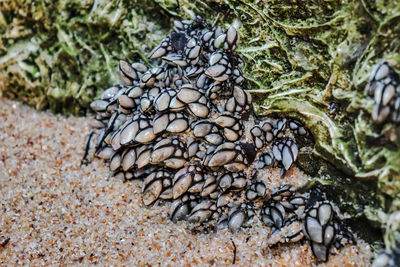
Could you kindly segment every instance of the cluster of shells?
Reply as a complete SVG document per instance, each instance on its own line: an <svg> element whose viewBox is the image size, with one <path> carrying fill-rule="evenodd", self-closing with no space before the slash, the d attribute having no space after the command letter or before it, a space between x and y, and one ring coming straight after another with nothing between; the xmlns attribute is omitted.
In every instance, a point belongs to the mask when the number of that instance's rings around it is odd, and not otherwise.
<svg viewBox="0 0 400 267"><path fill-rule="evenodd" d="M395 267L400 266L400 249L398 248L393 248L395 249L390 249L382 251L377 255L373 263L372 262L372 267Z"/></svg>
<svg viewBox="0 0 400 267"><path fill-rule="evenodd" d="M375 104L372 111L372 119L378 123L381 123L385 121L390 119L394 122L400 122L400 78L390 63L386 61L383 61L376 64L371 74L371 76L366 88L366 93L370 96L374 98Z"/></svg>
<svg viewBox="0 0 400 267"><path fill-rule="evenodd" d="M375 65L373 69L368 83L365 90L367 95L374 98L374 106L372 110L372 118L375 122L380 123L391 120L392 122L396 123L400 122L400 76L388 61L383 60ZM396 248L380 251L377 255L372 265L374 267L391 267L400 266L400 249Z"/></svg>
<svg viewBox="0 0 400 267"><path fill-rule="evenodd" d="M296 160L299 151L298 144L310 134L300 121L292 119L256 119L252 110L252 98L245 88L245 80L240 69L242 62L235 50L239 37L236 29L232 26L226 31L219 27L212 27L199 16L190 21L175 21L173 31L148 56L160 65L149 69L145 64L120 61L119 67L121 83L104 91L100 99L93 102L90 107L97 113L93 124L98 133L96 155L110 161L110 168L114 175L125 180L142 179L143 204L150 205L157 201L172 201L169 214L172 221L187 220L193 223L213 225L217 228L227 227L234 231L258 219L274 230L267 241L271 246L280 243L299 241L306 237L311 243L312 251L318 259L326 261L333 243L337 248L353 240L351 234L344 229L333 205L324 199L311 199L309 193L299 194L294 186L287 184L271 187L258 171L272 166L281 168L281 176L285 175Z"/></svg>

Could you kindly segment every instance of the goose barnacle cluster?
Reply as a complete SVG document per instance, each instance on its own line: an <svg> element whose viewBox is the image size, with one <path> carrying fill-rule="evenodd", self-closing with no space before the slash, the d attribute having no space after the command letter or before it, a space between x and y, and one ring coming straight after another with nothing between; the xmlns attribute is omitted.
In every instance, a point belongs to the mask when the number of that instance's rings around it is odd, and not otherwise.
<svg viewBox="0 0 400 267"><path fill-rule="evenodd" d="M96 155L110 162L110 168L114 175L125 180L142 179L143 204L150 205L159 200L171 201L170 216L172 221L187 220L193 223L217 223L217 228L228 227L234 231L250 223L256 217L276 232L270 237L270 244L299 241L306 235L311 241L314 255L321 260L327 260L329 247L335 240L335 232L332 228L334 211L328 203L305 212L308 195L300 195L292 185L284 185L271 192L271 187L263 177L256 177L256 171L270 166L281 167L283 176L295 164L301 143L296 140L309 134L301 122L293 119L256 119L252 110L252 97L246 90L246 82L241 72L242 61L235 51L239 37L235 28L231 26L225 31L220 27L213 27L200 17L196 17L192 20L175 21L173 31L148 56L157 62L158 66L148 67L141 63L129 63L121 59L119 66L121 83L104 91L99 100L92 102L91 107L96 113L93 125L98 131Z"/></svg>
<svg viewBox="0 0 400 267"><path fill-rule="evenodd" d="M386 61L381 61L375 65L373 70L369 81L366 88L366 93L370 96L374 98L375 104L372 111L372 119L377 122L381 123L389 118L390 114L392 121L396 122L400 122L400 79L399 74L395 71L390 63Z"/></svg>

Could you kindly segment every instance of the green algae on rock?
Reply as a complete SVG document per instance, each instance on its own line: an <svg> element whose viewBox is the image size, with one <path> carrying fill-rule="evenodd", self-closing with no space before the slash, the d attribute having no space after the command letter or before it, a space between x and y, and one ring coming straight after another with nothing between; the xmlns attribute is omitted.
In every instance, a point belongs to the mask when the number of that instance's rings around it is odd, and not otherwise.
<svg viewBox="0 0 400 267"><path fill-rule="evenodd" d="M142 52L152 46L161 38L163 31L162 25L163 18L168 19L162 11L151 1L132 1L125 3L118 1L84 1L64 0L56 1L42 0L38 1L22 0L15 1L1 1L0 6L0 90L5 96L16 98L39 108L51 108L54 112L69 113L77 113L88 107L88 103L102 92L97 90L117 81L115 74L115 67L118 59L122 58L147 60Z"/></svg>

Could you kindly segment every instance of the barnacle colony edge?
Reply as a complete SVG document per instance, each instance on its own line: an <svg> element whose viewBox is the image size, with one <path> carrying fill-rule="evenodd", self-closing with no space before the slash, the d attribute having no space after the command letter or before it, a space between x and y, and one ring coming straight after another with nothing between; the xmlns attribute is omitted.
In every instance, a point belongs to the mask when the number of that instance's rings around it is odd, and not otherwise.
<svg viewBox="0 0 400 267"><path fill-rule="evenodd" d="M375 65L373 70L368 84L366 87L366 94L374 98L375 104L372 111L372 119L378 123L381 123L391 118L393 122L400 122L400 78L393 68L390 63L386 61L382 61Z"/></svg>
<svg viewBox="0 0 400 267"><path fill-rule="evenodd" d="M159 66L149 68L141 63L130 63L120 60L120 83L104 91L100 99L92 102L91 107L97 114L93 123L98 135L95 155L110 162L110 168L114 175L125 180L142 179L143 204L150 205L159 199L172 201L170 215L172 221L185 220L195 223L214 225L218 228L227 227L234 231L258 218L274 231L268 239L268 244L296 242L305 238L309 240L314 256L323 261L327 261L330 250L355 241L352 234L343 226L336 207L326 199L322 192L309 192L301 194L291 184L269 185L261 171L269 166L281 167L281 177L290 169L297 158L299 148L310 135L300 121L292 119L255 118L252 108L252 97L245 89L246 83L240 69L242 60L234 51L239 38L235 28L231 26L224 32L221 27L212 27L202 18L197 16L191 21L175 21L173 31L148 56L153 59L160 58Z"/></svg>

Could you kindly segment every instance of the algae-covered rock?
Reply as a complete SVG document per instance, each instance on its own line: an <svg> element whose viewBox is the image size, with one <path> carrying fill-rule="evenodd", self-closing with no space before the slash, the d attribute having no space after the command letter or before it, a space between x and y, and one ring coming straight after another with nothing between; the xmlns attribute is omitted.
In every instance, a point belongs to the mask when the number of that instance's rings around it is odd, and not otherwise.
<svg viewBox="0 0 400 267"><path fill-rule="evenodd" d="M311 166L311 155L300 155L301 165L320 178L316 180L337 196L353 215L363 215L386 228L386 222L381 215L399 210L398 205L390 207L392 202L400 197L400 126L389 121L379 124L373 122L370 115L375 101L364 93L374 65L383 60L390 62L395 70L400 71L400 6L397 0L358 1L344 0L317 1L291 0L248 1L230 0L156 0L136 1L14 0L0 2L0 89L4 95L18 99L40 108L50 107L54 111L66 113L78 113L86 110L90 101L98 96L105 87L118 82L117 67L119 59L148 62L146 55L169 30L171 20L178 18L189 18L192 12L205 17L209 22L221 24L232 24L237 27L240 35L240 44L237 51L244 60L243 70L255 99L255 109L258 114L271 114L289 116L300 119L311 131L315 139L314 154L334 165L335 171L325 165ZM386 239L400 241L398 226Z"/></svg>
<svg viewBox="0 0 400 267"><path fill-rule="evenodd" d="M147 61L144 51L151 49L160 39L163 34L163 23L170 20L157 4L151 1L90 1L62 0L58 1L42 0L37 1L25 0L14 0L0 2L0 89L4 95L24 101L39 108L45 108L50 107L53 111L65 113L77 113L87 108L90 101L100 94L100 90L117 81L116 63L120 58Z"/></svg>

